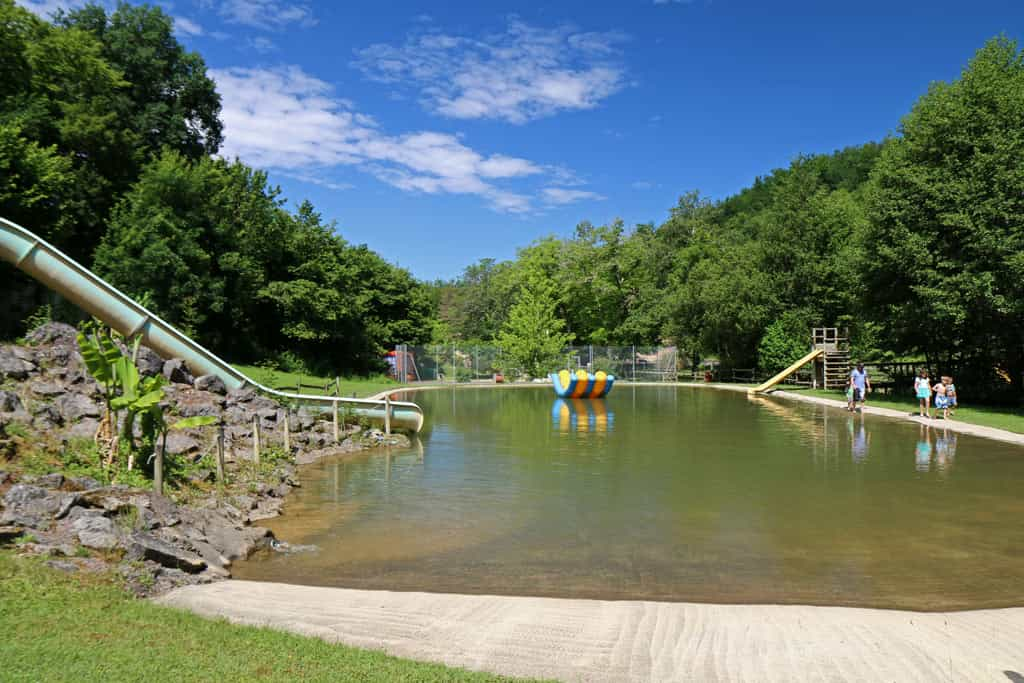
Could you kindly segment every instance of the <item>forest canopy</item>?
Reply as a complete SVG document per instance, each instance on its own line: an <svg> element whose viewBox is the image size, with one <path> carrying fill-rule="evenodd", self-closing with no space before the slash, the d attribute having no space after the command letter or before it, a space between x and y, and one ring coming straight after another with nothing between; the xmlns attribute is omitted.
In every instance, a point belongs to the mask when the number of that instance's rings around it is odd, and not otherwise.
<svg viewBox="0 0 1024 683"><path fill-rule="evenodd" d="M932 84L888 138L824 154L798 156L785 168L772 170L735 195L715 200L695 191L684 191L661 223L595 225L585 222L525 246L509 262L483 258L452 280L424 284L364 246L353 245L307 201L289 205L260 169L216 156L223 138L219 95L200 54L186 50L173 35L173 20L158 7L121 4L113 12L92 4L45 21L7 0L0 0L0 214L35 231L210 347L243 362L291 355L311 367L342 373L378 369L383 351L399 343L478 343L520 348L540 372L542 361L523 339L603 345L677 344L690 359L712 355L731 365L776 370L806 349L810 326L849 327L856 356L869 360L924 357L934 369L956 369L960 383L997 398L1021 398L1024 358L1024 56L1014 41L997 36L980 48L955 81ZM22 320L52 296L5 264L1 266L0 333L7 338L23 332Z"/></svg>

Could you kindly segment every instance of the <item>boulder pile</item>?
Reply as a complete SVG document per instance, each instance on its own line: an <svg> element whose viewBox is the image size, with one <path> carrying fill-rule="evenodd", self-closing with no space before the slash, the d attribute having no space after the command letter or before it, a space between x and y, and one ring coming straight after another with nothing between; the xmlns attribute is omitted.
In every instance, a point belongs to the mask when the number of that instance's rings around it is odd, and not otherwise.
<svg viewBox="0 0 1024 683"><path fill-rule="evenodd" d="M231 564L262 548L281 550L291 549L255 523L279 515L286 495L299 484L296 465L378 446L409 446L404 435L385 435L353 425L342 429L341 443L335 443L331 418L305 409L291 410L285 420L285 407L251 389L230 392L217 376L194 376L180 359L163 359L150 349L141 348L135 361L142 375L162 375L168 380L163 403L168 422L192 416L216 416L224 431L227 480L223 486L214 485L216 426L168 432L166 456L186 466L187 480L182 488L162 496L145 489L102 485L99 481L65 472L29 473L18 467L22 453L44 451L56 454L96 435L104 409L103 388L90 376L79 353L74 327L50 322L28 335L28 346L0 345L0 545L15 544L24 552L48 556L52 565L68 572L116 566L134 590L144 596L187 583L206 582L229 577ZM275 459L256 468L252 460L253 420L259 425L262 445L274 449ZM283 428L288 423L291 452L285 453Z"/></svg>

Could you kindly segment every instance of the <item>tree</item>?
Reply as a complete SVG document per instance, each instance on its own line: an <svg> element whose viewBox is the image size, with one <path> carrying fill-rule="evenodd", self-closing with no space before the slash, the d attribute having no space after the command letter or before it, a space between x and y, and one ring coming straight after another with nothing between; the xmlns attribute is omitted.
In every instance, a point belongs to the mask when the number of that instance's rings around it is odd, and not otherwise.
<svg viewBox="0 0 1024 683"><path fill-rule="evenodd" d="M556 315L557 303L551 283L539 274L533 274L521 289L517 300L510 310L508 318L498 338L506 367L518 369L534 377L544 376L556 366L563 349L573 341L575 335L565 332L565 322Z"/></svg>
<svg viewBox="0 0 1024 683"><path fill-rule="evenodd" d="M936 366L969 368L976 382L994 382L1021 397L1024 371L1024 173L1024 57L1012 40L996 37L978 51L957 81L933 84L902 122L899 136L886 145L872 177L867 245L870 255L864 266L870 282L868 293L870 307L889 338L901 351L923 351ZM993 379L1001 372L1005 380Z"/></svg>

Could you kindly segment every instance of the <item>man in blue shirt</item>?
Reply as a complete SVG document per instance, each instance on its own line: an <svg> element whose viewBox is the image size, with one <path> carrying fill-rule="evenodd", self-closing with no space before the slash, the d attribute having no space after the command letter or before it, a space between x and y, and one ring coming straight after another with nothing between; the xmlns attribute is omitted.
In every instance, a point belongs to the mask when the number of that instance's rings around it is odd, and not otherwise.
<svg viewBox="0 0 1024 683"><path fill-rule="evenodd" d="M858 363L855 369L851 372L850 376L849 385L853 390L848 401L848 410L853 410L858 402L860 405L857 409L862 409L865 401L866 395L871 389L870 381L862 363Z"/></svg>

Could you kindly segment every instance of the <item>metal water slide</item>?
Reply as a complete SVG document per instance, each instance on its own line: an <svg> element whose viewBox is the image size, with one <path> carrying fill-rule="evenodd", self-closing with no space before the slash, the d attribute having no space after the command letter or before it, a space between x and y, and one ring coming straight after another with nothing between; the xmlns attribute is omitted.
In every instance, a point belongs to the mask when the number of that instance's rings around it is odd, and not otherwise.
<svg viewBox="0 0 1024 683"><path fill-rule="evenodd" d="M98 276L28 230L0 217L0 259L7 261L127 337L141 336L144 344L165 358L182 358L195 375L211 374L220 377L229 389L253 388L266 395L288 402L293 402L330 410L340 407L352 411L356 417L365 417L378 424L387 424L416 432L422 428L424 418L421 408L414 403L387 399L359 399L284 392L261 385L237 370Z"/></svg>

